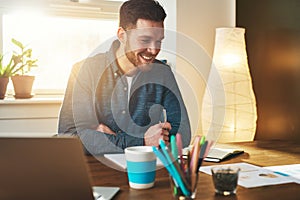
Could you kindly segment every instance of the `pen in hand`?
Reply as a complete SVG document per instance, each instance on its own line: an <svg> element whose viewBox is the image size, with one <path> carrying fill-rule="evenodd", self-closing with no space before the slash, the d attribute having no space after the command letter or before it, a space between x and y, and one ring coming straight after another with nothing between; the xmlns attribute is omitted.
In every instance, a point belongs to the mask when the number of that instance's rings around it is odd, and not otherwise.
<svg viewBox="0 0 300 200"><path fill-rule="evenodd" d="M166 109L163 109L163 117L164 121L163 128L161 129L168 130L167 128L164 128L167 121L167 116Z"/></svg>

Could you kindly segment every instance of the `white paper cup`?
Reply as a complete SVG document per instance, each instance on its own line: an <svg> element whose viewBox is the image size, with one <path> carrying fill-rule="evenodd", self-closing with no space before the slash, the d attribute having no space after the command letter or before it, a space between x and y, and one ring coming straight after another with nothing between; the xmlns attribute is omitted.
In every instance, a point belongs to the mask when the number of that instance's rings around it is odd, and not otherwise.
<svg viewBox="0 0 300 200"><path fill-rule="evenodd" d="M132 146L134 147L129 147L125 149L125 154L127 167L127 171L129 183L130 187L136 189L145 189L150 188L154 186L156 171L156 158L155 154L154 154L151 146Z"/></svg>

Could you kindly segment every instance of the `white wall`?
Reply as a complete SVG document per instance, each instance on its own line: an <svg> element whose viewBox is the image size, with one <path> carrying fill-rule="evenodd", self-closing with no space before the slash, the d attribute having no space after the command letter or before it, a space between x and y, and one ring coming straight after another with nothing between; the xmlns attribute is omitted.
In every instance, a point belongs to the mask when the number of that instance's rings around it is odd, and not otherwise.
<svg viewBox="0 0 300 200"><path fill-rule="evenodd" d="M3 100L0 101L0 137L29 136L47 137L56 134L58 125L57 124L58 113L62 102L62 98L41 98L36 96L31 99L18 99L16 100L12 97L7 97Z"/></svg>
<svg viewBox="0 0 300 200"><path fill-rule="evenodd" d="M195 40L205 48L210 55L212 55L214 46L215 28L224 26L231 27L235 27L235 0L177 0L177 31L187 35Z"/></svg>
<svg viewBox="0 0 300 200"><path fill-rule="evenodd" d="M177 56L176 65L177 77L188 111L191 123L193 134L202 134L201 117L202 98L204 94L206 82L209 72L211 64L211 58L213 53L215 32L215 28L220 27L235 27L235 0L177 0L177 14L176 21L177 33Z"/></svg>
<svg viewBox="0 0 300 200"><path fill-rule="evenodd" d="M177 4L176 0L158 0L158 2L162 5L165 10L167 14L167 16L164 22L165 30L165 38L163 41L161 51L159 54L158 59L166 59L168 60L168 64L174 69L176 66L176 23L177 19L176 15L177 11Z"/></svg>

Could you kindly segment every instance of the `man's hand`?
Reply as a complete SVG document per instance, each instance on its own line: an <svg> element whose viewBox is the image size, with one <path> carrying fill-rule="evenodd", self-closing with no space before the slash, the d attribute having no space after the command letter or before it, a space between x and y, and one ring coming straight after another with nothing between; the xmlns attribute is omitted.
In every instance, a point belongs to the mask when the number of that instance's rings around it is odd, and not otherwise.
<svg viewBox="0 0 300 200"><path fill-rule="evenodd" d="M101 125L100 123L96 129L96 131L103 132L107 134L117 135L116 134L116 133L112 131L109 127L101 123Z"/></svg>
<svg viewBox="0 0 300 200"><path fill-rule="evenodd" d="M166 122L164 123L162 123L156 124L150 127L146 132L144 136L144 140L145 146L154 146L158 147L159 145L159 140L161 139L163 139L167 146L169 143L169 130L171 130L171 126L170 123Z"/></svg>

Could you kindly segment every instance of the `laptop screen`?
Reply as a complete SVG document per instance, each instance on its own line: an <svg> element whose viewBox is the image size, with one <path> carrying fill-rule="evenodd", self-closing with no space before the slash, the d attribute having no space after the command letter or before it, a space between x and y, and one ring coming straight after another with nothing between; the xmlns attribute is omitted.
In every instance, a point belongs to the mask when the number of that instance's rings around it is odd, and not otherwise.
<svg viewBox="0 0 300 200"><path fill-rule="evenodd" d="M50 200L58 199L69 200L90 200L94 199L83 151L80 140L76 138L0 138L0 158L1 162L0 167L0 199L28 199L33 200L37 199Z"/></svg>

